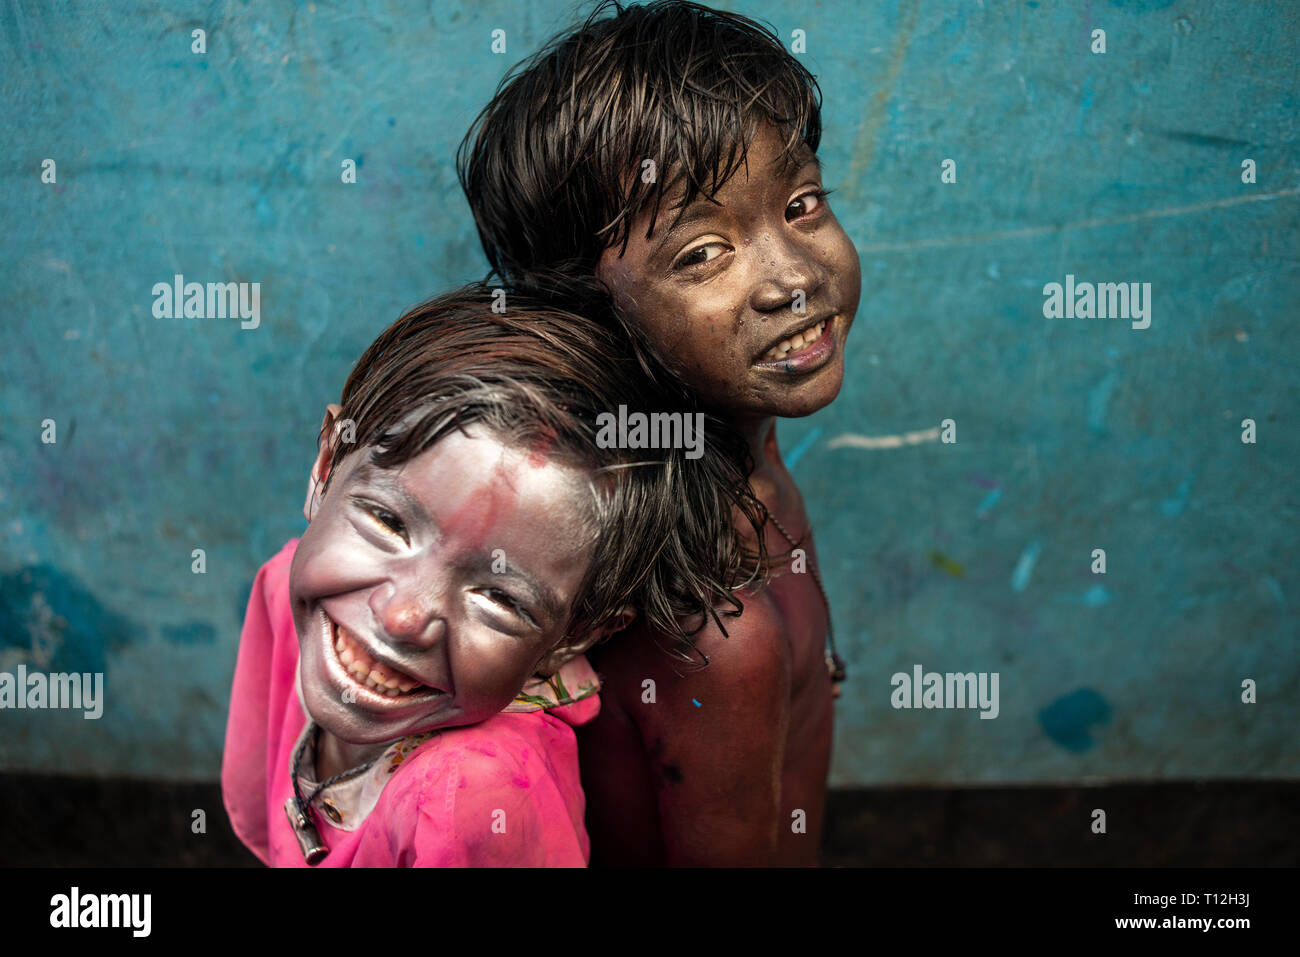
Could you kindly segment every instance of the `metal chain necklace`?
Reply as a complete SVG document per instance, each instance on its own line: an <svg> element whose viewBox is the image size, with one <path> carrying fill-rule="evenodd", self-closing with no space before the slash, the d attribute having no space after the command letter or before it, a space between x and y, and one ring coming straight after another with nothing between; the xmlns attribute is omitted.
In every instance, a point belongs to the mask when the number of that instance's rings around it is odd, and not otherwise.
<svg viewBox="0 0 1300 957"><path fill-rule="evenodd" d="M306 862L313 867L327 856L329 849L323 844L309 810L311 802L326 788L362 774L377 762L378 756L363 764L339 773L318 784L309 796L304 800L299 789L297 773L309 738L312 742L314 752L319 738L320 727L312 722L308 733L295 751L290 774L294 795L286 801L284 808Z"/></svg>
<svg viewBox="0 0 1300 957"><path fill-rule="evenodd" d="M823 600L827 615L827 632L828 648L825 659L829 675L833 683L833 696L839 698L841 691L841 684L846 678L845 664L838 654L835 645L831 612L829 602L816 563L809 554L810 571ZM793 548L798 548L799 544L786 530L773 513L769 510L768 517L772 523ZM808 534L811 539L811 528Z"/></svg>

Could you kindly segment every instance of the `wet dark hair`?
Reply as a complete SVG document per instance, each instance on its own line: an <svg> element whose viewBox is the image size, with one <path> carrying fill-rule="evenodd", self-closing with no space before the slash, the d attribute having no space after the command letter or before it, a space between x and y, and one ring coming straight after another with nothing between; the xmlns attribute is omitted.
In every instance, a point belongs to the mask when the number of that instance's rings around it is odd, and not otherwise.
<svg viewBox="0 0 1300 957"><path fill-rule="evenodd" d="M459 146L456 166L493 273L517 288L534 290L588 311L605 295L593 276L603 250L616 244L624 252L633 220L648 208L652 232L664 197L685 186L680 209L702 194L711 199L745 161L760 121L772 122L786 135L780 158L791 163L804 145L815 154L821 138L821 92L813 75L785 49L772 29L743 16L677 0L629 6L606 0L578 28L556 35L543 49L508 73ZM643 161L655 162L654 182L643 182Z"/></svg>
<svg viewBox="0 0 1300 957"><path fill-rule="evenodd" d="M370 463L380 469L396 469L450 434L476 424L510 447L579 469L590 477L591 496L585 503L594 552L567 624L566 635L577 638L613 621L628 602L680 657L690 660L694 635L719 613L737 616L744 608L732 591L755 579L765 560L761 531L764 512L746 482L752 464L746 443L727 425L705 414L702 456L688 460L685 448L652 449L600 448L597 415L619 412L694 412L679 393L659 388L643 374L621 331L515 292L503 300L484 284L473 284L424 302L405 313L364 352L346 381L336 428L319 440L331 442L331 464L321 494L350 454L369 449ZM739 546L734 522L748 520L757 532L758 546L753 553Z"/></svg>

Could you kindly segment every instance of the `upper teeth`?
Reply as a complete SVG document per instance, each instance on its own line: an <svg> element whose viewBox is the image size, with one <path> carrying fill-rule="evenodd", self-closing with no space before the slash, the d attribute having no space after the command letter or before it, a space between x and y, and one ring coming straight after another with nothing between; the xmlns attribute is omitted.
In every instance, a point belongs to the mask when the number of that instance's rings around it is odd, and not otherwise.
<svg viewBox="0 0 1300 957"><path fill-rule="evenodd" d="M764 360L778 360L784 357L791 351L796 351L818 339L824 330L827 320L823 320L783 340L764 354Z"/></svg>
<svg viewBox="0 0 1300 957"><path fill-rule="evenodd" d="M393 697L421 687L420 683L398 673L373 659L346 629L335 623L334 628L334 647L343 666L357 681L378 693Z"/></svg>

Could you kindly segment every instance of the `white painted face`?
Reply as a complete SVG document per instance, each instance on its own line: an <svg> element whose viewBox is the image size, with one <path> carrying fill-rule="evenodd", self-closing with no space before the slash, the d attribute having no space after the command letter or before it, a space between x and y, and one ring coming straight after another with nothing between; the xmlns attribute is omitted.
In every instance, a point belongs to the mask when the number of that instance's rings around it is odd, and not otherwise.
<svg viewBox="0 0 1300 957"><path fill-rule="evenodd" d="M371 466L369 448L348 455L323 496L310 492L306 510L310 523L297 548L290 572L290 590L300 647L300 684L309 714L323 728L347 743L374 744L441 727L484 721L504 708L565 636L564 629L590 559L591 542L584 511L585 477L575 469L505 446L491 433L471 427L465 435L456 431L394 471ZM329 464L325 449L312 476L323 477Z"/></svg>

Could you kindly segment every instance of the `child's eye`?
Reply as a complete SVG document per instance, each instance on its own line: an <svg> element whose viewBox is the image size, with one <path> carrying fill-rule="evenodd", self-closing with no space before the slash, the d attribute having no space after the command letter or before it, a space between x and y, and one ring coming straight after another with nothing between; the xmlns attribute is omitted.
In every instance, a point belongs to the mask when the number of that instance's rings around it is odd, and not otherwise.
<svg viewBox="0 0 1300 957"><path fill-rule="evenodd" d="M725 244L716 242L706 244L696 247L685 254L673 264L673 269L678 270L695 266L702 265L715 259L722 254ZM717 250L714 255L706 255L709 249Z"/></svg>
<svg viewBox="0 0 1300 957"><path fill-rule="evenodd" d="M403 521L397 516L385 508L372 504L363 504L362 506L369 516L391 533L399 535L404 541L408 541L407 531Z"/></svg>
<svg viewBox="0 0 1300 957"><path fill-rule="evenodd" d="M536 627L536 622L520 602L507 592L496 588L488 588L483 591L494 603L511 611L527 622L531 626Z"/></svg>
<svg viewBox="0 0 1300 957"><path fill-rule="evenodd" d="M824 204L825 198L831 191L818 188L804 193L791 202L787 208L787 219L791 218L789 214L791 210L797 210L793 218L798 218L816 213Z"/></svg>

